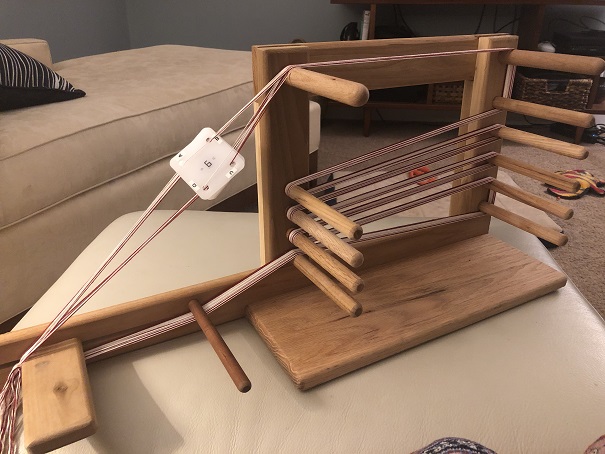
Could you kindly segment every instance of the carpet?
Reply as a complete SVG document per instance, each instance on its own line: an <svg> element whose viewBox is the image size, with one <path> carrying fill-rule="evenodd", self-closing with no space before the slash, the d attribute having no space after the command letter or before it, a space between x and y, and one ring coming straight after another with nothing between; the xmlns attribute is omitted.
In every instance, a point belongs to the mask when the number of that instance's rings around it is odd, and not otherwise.
<svg viewBox="0 0 605 454"><path fill-rule="evenodd" d="M602 230L605 217L605 197L588 194L578 199L570 200L560 199L560 203L574 209L574 215L569 221L551 217L539 211L529 214L521 213L543 224L551 223L551 227L559 226L562 231L568 235L569 241L565 246L551 248L550 253L586 298L605 319L605 235ZM321 169L404 139L436 128L435 125L411 123L385 122L374 122L371 137L362 137L360 123L346 120L323 120L318 166ZM590 154L586 160L580 161L506 141L501 154L550 170L586 169L600 178L605 178L605 146L598 144L585 144ZM546 187L540 183L524 176L508 172L508 174L498 177L510 183L510 177L522 189L552 200L557 198L546 193ZM530 132L555 138L566 141L570 139L550 133L547 126L533 126L525 129ZM502 204L514 211L507 203L511 203L510 199L499 195ZM428 214L436 216L443 216L443 211Z"/></svg>

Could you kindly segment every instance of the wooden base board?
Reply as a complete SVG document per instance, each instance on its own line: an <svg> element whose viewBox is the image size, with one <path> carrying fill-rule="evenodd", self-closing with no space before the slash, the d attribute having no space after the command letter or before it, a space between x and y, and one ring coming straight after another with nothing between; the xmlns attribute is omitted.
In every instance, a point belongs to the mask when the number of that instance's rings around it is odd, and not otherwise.
<svg viewBox="0 0 605 454"><path fill-rule="evenodd" d="M356 296L365 312L357 318L350 318L316 288L308 287L248 306L247 316L299 389L305 390L402 351L469 325L553 291L566 284L566 276L490 235L483 235L364 270L361 274L366 284L365 290Z"/></svg>

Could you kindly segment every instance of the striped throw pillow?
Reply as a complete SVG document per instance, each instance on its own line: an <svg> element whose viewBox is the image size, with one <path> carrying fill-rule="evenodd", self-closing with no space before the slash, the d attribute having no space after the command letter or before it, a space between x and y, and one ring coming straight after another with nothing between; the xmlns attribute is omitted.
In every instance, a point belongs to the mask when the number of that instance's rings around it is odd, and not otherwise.
<svg viewBox="0 0 605 454"><path fill-rule="evenodd" d="M4 111L37 105L69 100L85 96L85 92L75 88L61 76L43 64L22 52L0 43L0 111Z"/></svg>

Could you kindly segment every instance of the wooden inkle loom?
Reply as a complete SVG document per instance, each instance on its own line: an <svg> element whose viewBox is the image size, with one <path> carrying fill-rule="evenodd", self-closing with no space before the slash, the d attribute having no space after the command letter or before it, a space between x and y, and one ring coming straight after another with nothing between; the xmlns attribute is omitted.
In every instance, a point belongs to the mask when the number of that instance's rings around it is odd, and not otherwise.
<svg viewBox="0 0 605 454"><path fill-rule="evenodd" d="M508 99L507 72L512 65L595 74L602 72L605 64L599 59L514 50L517 37L505 35L405 39L254 47L253 52L255 87L259 91L287 66L294 65L280 90L275 93L257 128L257 156L262 259L268 270L275 259L285 264L261 279L211 312L199 307L249 277L250 271L70 318L22 368L26 442L35 453L50 450L92 434L96 426L84 363L102 359L200 330L192 320L199 317L210 339L215 334L207 319L214 325L247 316L297 386L305 390L563 287L566 276L487 234L491 215L558 245L566 244L567 236L492 205L497 192L565 219L573 215L569 209L495 180L499 167L569 190L575 183L554 173L499 155L503 138L579 159L586 157L584 148L504 127L507 111L587 127L594 123L590 115ZM356 106L367 101L367 90L465 80L461 121L380 151L376 156L403 149L395 158L336 179L334 191L324 195L326 183L307 188L308 172L308 91ZM363 235L363 226L381 218L450 195L450 217ZM0 336L0 362L7 371L40 335L46 326L38 326ZM184 322L178 327L138 343L101 351L97 347L178 317ZM430 164L430 173L394 182L365 195L363 189L370 182L380 182ZM216 344L240 390L246 391L251 385L217 338ZM62 383L82 383L78 402L56 399L68 391ZM39 409L29 410L34 402L56 416L53 427L41 422ZM458 136L426 145L425 140L458 129ZM57 371L36 377L36 360ZM63 376L66 362L74 362L68 377ZM358 60L353 64L335 64L348 58ZM433 176L436 182L417 185ZM358 61L372 57L390 60ZM337 200L333 207L326 205L327 200ZM333 64L313 66L327 60ZM301 271L310 281L300 279Z"/></svg>

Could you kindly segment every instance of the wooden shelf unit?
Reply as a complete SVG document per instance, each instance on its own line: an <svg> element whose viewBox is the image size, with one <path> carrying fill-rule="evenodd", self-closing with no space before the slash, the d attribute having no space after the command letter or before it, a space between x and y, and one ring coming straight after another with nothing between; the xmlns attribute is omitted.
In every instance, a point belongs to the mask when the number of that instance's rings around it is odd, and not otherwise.
<svg viewBox="0 0 605 454"><path fill-rule="evenodd" d="M536 50L541 36L546 8L550 5L604 5L603 0L329 0L333 4L347 4L368 5L370 10L369 39L375 39L377 10L378 6L387 5L507 5L521 5L518 33L519 39L518 49ZM370 102L364 109L364 125L363 130L364 136L368 136L370 132L371 116L372 111L377 108L459 110L461 106L453 104L439 104L438 108L428 100L424 103L395 103L391 106ZM586 111L595 114L605 114L605 102L596 109L592 107ZM583 129L578 128L576 135L576 144L583 135ZM591 96L593 102L596 96L596 88ZM592 106L590 100L588 105Z"/></svg>

